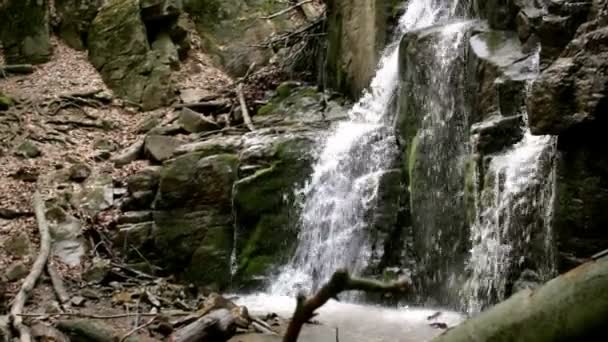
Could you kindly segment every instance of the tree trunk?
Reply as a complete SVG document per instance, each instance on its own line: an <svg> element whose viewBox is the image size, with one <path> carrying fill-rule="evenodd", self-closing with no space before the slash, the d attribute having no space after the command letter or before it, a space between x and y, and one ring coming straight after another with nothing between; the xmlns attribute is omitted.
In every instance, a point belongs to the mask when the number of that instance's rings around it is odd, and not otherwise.
<svg viewBox="0 0 608 342"><path fill-rule="evenodd" d="M431 342L483 342L487 341L498 342L545 342L568 341L588 341L597 340L597 336L606 336L606 327L608 327L608 257L590 261L550 281L536 290L522 290L505 301L445 332Z"/></svg>

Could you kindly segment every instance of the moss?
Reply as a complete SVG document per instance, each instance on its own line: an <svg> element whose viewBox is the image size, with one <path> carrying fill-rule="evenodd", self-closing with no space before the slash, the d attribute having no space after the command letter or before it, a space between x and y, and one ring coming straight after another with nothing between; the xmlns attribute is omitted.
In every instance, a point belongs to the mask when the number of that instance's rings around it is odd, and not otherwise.
<svg viewBox="0 0 608 342"><path fill-rule="evenodd" d="M6 110L12 106L14 105L14 101L9 97L1 93L0 94L0 110Z"/></svg>
<svg viewBox="0 0 608 342"><path fill-rule="evenodd" d="M214 227L208 229L200 245L194 253L184 275L187 280L199 284L212 284L222 289L229 285L230 281L230 263L231 251L233 243L233 231L231 227Z"/></svg>
<svg viewBox="0 0 608 342"><path fill-rule="evenodd" d="M277 108L276 104L271 101L271 102L268 103L259 108L256 114L257 115L261 116L264 115L272 114Z"/></svg>

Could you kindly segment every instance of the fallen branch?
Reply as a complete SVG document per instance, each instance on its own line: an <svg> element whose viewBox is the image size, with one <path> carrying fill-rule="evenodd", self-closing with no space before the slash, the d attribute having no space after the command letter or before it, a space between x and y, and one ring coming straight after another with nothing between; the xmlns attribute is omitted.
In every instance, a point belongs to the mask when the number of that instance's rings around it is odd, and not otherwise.
<svg viewBox="0 0 608 342"><path fill-rule="evenodd" d="M30 64L16 64L14 65L8 65L0 66L0 76L4 76L4 75L9 73L18 74L28 74L33 73L34 69L32 65Z"/></svg>
<svg viewBox="0 0 608 342"><path fill-rule="evenodd" d="M119 342L123 342L125 341L131 336L140 330L141 330L149 326L155 322L157 317L154 317L150 319L150 320L143 324L134 328L128 332L124 335L122 337L119 341Z"/></svg>
<svg viewBox="0 0 608 342"><path fill-rule="evenodd" d="M299 8L299 7L308 3L310 3L314 0L304 0L289 7L273 14L268 16L260 17L260 19L269 20L287 13L294 9Z"/></svg>
<svg viewBox="0 0 608 342"><path fill-rule="evenodd" d="M170 341L179 342L201 342L226 341L232 337L236 330L236 323L235 319L228 309L218 309L206 315L178 330L170 337Z"/></svg>
<svg viewBox="0 0 608 342"><path fill-rule="evenodd" d="M50 252L51 241L48 226L45 215L45 208L43 199L39 193L35 192L33 198L33 205L38 225L39 232L41 237L39 253L28 275L25 279L14 301L10 311L10 315L13 327L19 332L21 342L31 342L32 340L28 327L23 323L21 313L22 313L27 299L30 293L34 288L38 279L43 271L48 259Z"/></svg>
<svg viewBox="0 0 608 342"><path fill-rule="evenodd" d="M65 309L65 306L69 306L70 297L67 292L64 285L60 275L57 272L50 263L47 263L46 269L49 276L55 293L60 303L61 307Z"/></svg>
<svg viewBox="0 0 608 342"><path fill-rule="evenodd" d="M31 313L19 314L19 316L24 317L39 317L54 316L71 317L91 319L107 320L111 319L128 318L135 317L137 314L141 317L156 317L162 314L156 313L129 313L110 315L99 315L85 314L73 312L67 312L65 313L54 313L50 314L46 313ZM185 316L193 314L192 312L163 312L162 315L166 316Z"/></svg>
<svg viewBox="0 0 608 342"><path fill-rule="evenodd" d="M315 311L326 303L329 299L336 298L338 294L344 291L357 290L367 292L402 293L408 292L411 288L411 284L406 281L391 283L384 283L375 280L351 277L349 273L345 270L338 270L333 275L327 284L322 287L313 297L307 298L302 294L298 295L296 308L283 339L283 342L296 342L303 325L308 322L316 315Z"/></svg>
<svg viewBox="0 0 608 342"><path fill-rule="evenodd" d="M242 84L237 85L237 93L242 113L245 124L248 128L251 131L255 131L255 127L254 126L251 118L248 111L247 106L243 92L242 88Z"/></svg>

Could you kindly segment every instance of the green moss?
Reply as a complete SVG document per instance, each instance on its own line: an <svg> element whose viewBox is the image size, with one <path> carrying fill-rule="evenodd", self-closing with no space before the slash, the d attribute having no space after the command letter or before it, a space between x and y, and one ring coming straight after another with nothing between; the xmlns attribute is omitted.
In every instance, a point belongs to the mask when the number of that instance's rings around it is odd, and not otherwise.
<svg viewBox="0 0 608 342"><path fill-rule="evenodd" d="M14 101L9 97L1 93L0 94L0 110L6 110L12 106L14 105Z"/></svg>
<svg viewBox="0 0 608 342"><path fill-rule="evenodd" d="M263 115L267 115L273 113L276 109L277 108L276 104L271 101L271 102L268 103L259 108L256 114L257 115L261 116Z"/></svg>

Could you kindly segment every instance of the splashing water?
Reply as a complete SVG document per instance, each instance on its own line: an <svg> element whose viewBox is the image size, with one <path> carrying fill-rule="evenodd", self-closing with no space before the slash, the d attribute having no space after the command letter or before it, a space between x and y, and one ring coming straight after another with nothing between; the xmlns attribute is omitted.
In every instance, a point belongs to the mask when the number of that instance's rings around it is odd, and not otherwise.
<svg viewBox="0 0 608 342"><path fill-rule="evenodd" d="M374 209L380 181L384 171L393 165L397 151L393 129L391 124L392 114L389 109L396 91L398 82L398 48L401 37L408 31L429 26L454 16L458 2L451 4L441 4L433 0L411 0L399 22L394 41L387 46L381 58L375 77L356 105L349 111L349 120L339 123L327 140L314 169L311 179L303 190L304 200L299 225L298 245L294 257L275 280L270 289L271 293L279 295L293 294L301 289L310 291L326 281L337 268L345 267L356 274L367 266L371 253L366 230L368 226L367 214ZM458 26L452 26L445 33L449 36L451 30L458 31Z"/></svg>

